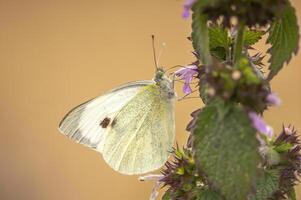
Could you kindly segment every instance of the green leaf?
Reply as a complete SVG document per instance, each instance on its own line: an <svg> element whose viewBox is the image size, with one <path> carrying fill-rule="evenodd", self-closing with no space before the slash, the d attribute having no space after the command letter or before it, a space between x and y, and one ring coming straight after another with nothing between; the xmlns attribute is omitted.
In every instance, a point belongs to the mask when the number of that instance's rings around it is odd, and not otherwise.
<svg viewBox="0 0 301 200"><path fill-rule="evenodd" d="M208 82L207 84L206 76L205 75L201 75L200 77L199 86L199 90L200 96L204 104L208 104L210 100L210 98L207 93L208 89Z"/></svg>
<svg viewBox="0 0 301 200"><path fill-rule="evenodd" d="M167 190L164 195L163 194L162 200L171 200L170 194L171 193Z"/></svg>
<svg viewBox="0 0 301 200"><path fill-rule="evenodd" d="M222 200L223 198L217 193L208 189L201 189L203 190L199 190L198 193L196 200Z"/></svg>
<svg viewBox="0 0 301 200"><path fill-rule="evenodd" d="M280 153L288 152L293 146L291 143L285 143L287 142L283 143L274 147L275 151L278 151L276 152Z"/></svg>
<svg viewBox="0 0 301 200"><path fill-rule="evenodd" d="M247 46L251 46L258 42L262 37L265 33L264 31L250 30L245 30L243 35L244 45Z"/></svg>
<svg viewBox="0 0 301 200"><path fill-rule="evenodd" d="M281 162L281 155L275 150L271 147L267 147L265 154L265 158L268 166L272 166L277 165Z"/></svg>
<svg viewBox="0 0 301 200"><path fill-rule="evenodd" d="M236 200L237 199L245 199L253 184L257 175L257 166L260 160L260 157L257 151L258 146L258 142L255 137L256 131L251 127L249 119L242 107L237 104L231 102L225 103L218 100L212 100L199 114L193 134L194 146L194 157L196 161L199 172L204 172L208 177L209 181L212 185L220 190L223 195L228 199Z"/></svg>
<svg viewBox="0 0 301 200"><path fill-rule="evenodd" d="M216 47L218 48L210 49L210 51L211 55L218 59L222 61L225 61L227 58L226 50L225 49L221 47Z"/></svg>
<svg viewBox="0 0 301 200"><path fill-rule="evenodd" d="M229 47L230 42L230 38L228 37L228 33L226 29L219 26L214 26L209 28L210 47L211 48L221 47L225 48L225 49Z"/></svg>
<svg viewBox="0 0 301 200"><path fill-rule="evenodd" d="M202 1L198 1L192 8L193 12L192 17L192 31L191 35L193 47L200 57L200 62L204 63L206 65L211 63L211 58L209 44L208 30L207 23L207 16L203 14L202 13L202 9L203 3Z"/></svg>
<svg viewBox="0 0 301 200"><path fill-rule="evenodd" d="M211 54L219 59L223 60L227 60L226 59L229 53L230 39L228 36L228 33L226 29L219 26L214 26L209 28L209 40L210 52Z"/></svg>
<svg viewBox="0 0 301 200"><path fill-rule="evenodd" d="M296 197L296 193L294 187L292 187L288 192L287 197L288 195L288 200L297 200Z"/></svg>
<svg viewBox="0 0 301 200"><path fill-rule="evenodd" d="M255 194L249 197L248 200L265 200L271 198L275 191L276 192L278 190L280 175L280 174L279 170L275 169L271 170L265 170L264 172L264 176L262 176L262 178L258 180L256 186L256 190Z"/></svg>
<svg viewBox="0 0 301 200"><path fill-rule="evenodd" d="M270 60L269 58L270 66L269 65L270 72L268 78L270 80L280 71L283 66L285 62L289 62L291 58L293 53L297 53L298 50L299 38L297 19L295 12L295 10L292 6L288 4L282 12L281 16L276 19L271 26L269 30L269 36L267 40L272 46L268 51L271 55Z"/></svg>

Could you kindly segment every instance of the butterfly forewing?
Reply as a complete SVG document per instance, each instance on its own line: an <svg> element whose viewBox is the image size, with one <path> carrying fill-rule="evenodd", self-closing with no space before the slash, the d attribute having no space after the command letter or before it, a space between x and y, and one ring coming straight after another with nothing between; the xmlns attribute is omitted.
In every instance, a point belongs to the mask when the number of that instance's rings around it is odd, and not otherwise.
<svg viewBox="0 0 301 200"><path fill-rule="evenodd" d="M59 126L59 130L65 135L77 142L96 150L102 152L103 145L108 131L108 128L119 111L123 107L140 91L140 89L150 84L154 84L154 81L139 81L135 82L132 82L111 91L103 95L93 99L71 110L64 118L61 122Z"/></svg>

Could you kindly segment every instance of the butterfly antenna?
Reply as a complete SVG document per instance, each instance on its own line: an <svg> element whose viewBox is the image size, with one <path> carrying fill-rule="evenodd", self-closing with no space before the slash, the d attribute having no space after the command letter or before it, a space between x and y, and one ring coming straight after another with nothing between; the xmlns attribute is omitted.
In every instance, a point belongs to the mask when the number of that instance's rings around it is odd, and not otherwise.
<svg viewBox="0 0 301 200"><path fill-rule="evenodd" d="M155 37L156 36L152 35L152 42L153 54L155 66L158 71L158 65L156 57L155 44Z"/></svg>
<svg viewBox="0 0 301 200"><path fill-rule="evenodd" d="M162 47L159 53L159 54L157 62L158 64L161 62L159 62L162 55L166 47L166 43L162 43Z"/></svg>

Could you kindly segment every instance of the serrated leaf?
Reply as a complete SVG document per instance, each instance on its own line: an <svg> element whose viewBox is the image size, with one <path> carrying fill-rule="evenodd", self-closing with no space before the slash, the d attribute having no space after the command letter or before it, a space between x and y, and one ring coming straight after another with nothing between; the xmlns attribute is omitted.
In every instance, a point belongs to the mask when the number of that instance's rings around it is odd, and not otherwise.
<svg viewBox="0 0 301 200"><path fill-rule="evenodd" d="M193 47L200 57L200 62L207 65L211 63L210 49L209 44L209 36L207 22L208 19L206 14L203 13L203 9L207 7L212 7L216 5L217 4L221 3L221 0L201 0L196 2L192 8L193 13L192 16L192 31L191 35ZM216 52L217 54L221 52Z"/></svg>
<svg viewBox="0 0 301 200"><path fill-rule="evenodd" d="M229 53L230 37L229 39L227 30L219 26L214 26L209 28L209 40L210 52L211 54L219 59L224 60L226 60L226 58Z"/></svg>
<svg viewBox="0 0 301 200"><path fill-rule="evenodd" d="M210 54L209 41L208 33L207 20L207 16L202 13L202 9L203 3L202 1L199 1L193 6L192 11L193 11L192 18L192 31L191 35L193 47L200 57L200 62L207 64L211 63L211 58Z"/></svg>
<svg viewBox="0 0 301 200"><path fill-rule="evenodd" d="M249 46L253 45L259 41L265 33L264 31L250 30L245 30L243 35L244 45Z"/></svg>
<svg viewBox="0 0 301 200"><path fill-rule="evenodd" d="M266 200L272 197L272 196L278 189L279 184L280 174L279 170L275 169L271 170L266 170L264 171L264 175L258 180L256 186L256 190L255 194L250 196L248 199L249 200Z"/></svg>
<svg viewBox="0 0 301 200"><path fill-rule="evenodd" d="M229 39L227 30L219 26L214 26L209 28L210 47L210 48L214 48L219 47L228 48L229 46L230 41Z"/></svg>
<svg viewBox="0 0 301 200"><path fill-rule="evenodd" d="M171 200L170 196L170 192L167 190L164 195L163 194L162 200Z"/></svg>
<svg viewBox="0 0 301 200"><path fill-rule="evenodd" d="M208 83L206 81L206 77L205 75L201 75L200 77L199 88L200 96L204 104L208 104L210 100L210 98L207 93L208 85Z"/></svg>
<svg viewBox="0 0 301 200"><path fill-rule="evenodd" d="M196 200L222 200L223 198L217 193L208 189L201 189L203 190L199 190L198 193Z"/></svg>
<svg viewBox="0 0 301 200"><path fill-rule="evenodd" d="M257 166L260 160L260 157L257 151L258 143L255 137L256 131L251 127L249 119L242 107L234 103L224 103L221 101L216 100L209 103L199 115L195 126L193 134L195 158L199 172L204 172L213 186L218 188L225 197L232 200L241 199L245 199L252 185L257 174Z"/></svg>
<svg viewBox="0 0 301 200"><path fill-rule="evenodd" d="M297 19L295 12L295 10L292 6L288 4L282 12L281 16L276 19L271 26L269 30L269 36L267 42L272 45L268 52L271 56L269 60L270 66L269 65L270 72L268 78L270 80L281 70L284 64L289 62L291 58L293 53L297 53L298 50L299 38Z"/></svg>
<svg viewBox="0 0 301 200"><path fill-rule="evenodd" d="M288 200L297 200L296 195L296 193L294 187L292 187L288 192L287 197L288 195Z"/></svg>
<svg viewBox="0 0 301 200"><path fill-rule="evenodd" d="M227 55L225 49L221 47L216 47L218 48L210 49L210 51L211 55L218 59L222 61L225 61L227 59Z"/></svg>

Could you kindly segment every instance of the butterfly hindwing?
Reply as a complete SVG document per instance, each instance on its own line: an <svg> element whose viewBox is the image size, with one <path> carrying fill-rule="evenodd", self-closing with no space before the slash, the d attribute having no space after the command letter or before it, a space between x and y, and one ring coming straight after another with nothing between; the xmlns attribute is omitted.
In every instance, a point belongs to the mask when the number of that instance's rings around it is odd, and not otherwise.
<svg viewBox="0 0 301 200"><path fill-rule="evenodd" d="M101 96L95 98L85 103L78 106L70 111L64 118L59 125L59 129L63 134L77 142L89 147L102 153L103 146L108 130L108 128L119 111L123 107L144 87L150 84L154 84L154 81L138 81L136 82L132 82L111 91Z"/></svg>
<svg viewBox="0 0 301 200"><path fill-rule="evenodd" d="M162 96L162 91L159 86L155 84L151 84L146 86L132 99L123 107L116 116L108 132L102 153L105 160L115 170L125 174L142 174L157 169L163 165L167 160L174 141L174 100L166 98L166 94Z"/></svg>

